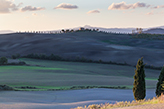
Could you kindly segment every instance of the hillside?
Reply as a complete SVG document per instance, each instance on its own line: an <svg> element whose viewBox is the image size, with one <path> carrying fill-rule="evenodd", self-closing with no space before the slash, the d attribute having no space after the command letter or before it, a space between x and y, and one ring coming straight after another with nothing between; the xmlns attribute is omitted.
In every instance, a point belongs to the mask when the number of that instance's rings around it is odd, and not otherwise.
<svg viewBox="0 0 164 109"><path fill-rule="evenodd" d="M153 34L164 34L164 29L160 28L151 28L153 29L149 29L145 31L144 32L144 33Z"/></svg>
<svg viewBox="0 0 164 109"><path fill-rule="evenodd" d="M84 57L85 58L89 59L94 60L110 61L122 63L126 63L130 64L135 65L137 61L140 57L144 57L144 62L148 64L149 65L159 66L163 66L164 62L164 49L163 51L164 45L163 40L159 40L139 39L133 39L130 35L124 34L111 34L100 32L90 32L84 31L86 32L75 32L71 33L55 34L40 34L24 33L6 34L0 35L0 55L10 57L15 54L20 54L21 56L26 55L32 53L49 55L53 53L53 54L58 55L65 58L74 59L79 57L80 58Z"/></svg>

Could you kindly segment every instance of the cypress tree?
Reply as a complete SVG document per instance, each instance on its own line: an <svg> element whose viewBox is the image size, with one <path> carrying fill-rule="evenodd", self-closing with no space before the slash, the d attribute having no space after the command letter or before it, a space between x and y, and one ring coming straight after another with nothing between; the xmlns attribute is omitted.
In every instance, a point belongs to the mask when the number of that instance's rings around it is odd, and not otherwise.
<svg viewBox="0 0 164 109"><path fill-rule="evenodd" d="M158 98L161 94L161 90L164 79L164 65L159 76L156 88L156 95Z"/></svg>
<svg viewBox="0 0 164 109"><path fill-rule="evenodd" d="M140 100L144 99L146 95L145 80L145 75L144 71L145 73L144 69L145 65L143 63L143 58L139 59L136 66L134 78L133 89L133 93L135 100Z"/></svg>

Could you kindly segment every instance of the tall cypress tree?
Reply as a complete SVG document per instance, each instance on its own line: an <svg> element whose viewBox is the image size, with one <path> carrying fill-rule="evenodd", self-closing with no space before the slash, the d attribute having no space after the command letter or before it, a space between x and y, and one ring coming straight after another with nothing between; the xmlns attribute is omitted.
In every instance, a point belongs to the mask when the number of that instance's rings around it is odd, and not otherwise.
<svg viewBox="0 0 164 109"><path fill-rule="evenodd" d="M156 95L158 98L161 94L161 90L164 79L164 65L163 67L159 76L159 77L156 88Z"/></svg>
<svg viewBox="0 0 164 109"><path fill-rule="evenodd" d="M144 71L145 73L144 69L145 65L143 63L143 58L139 59L136 66L134 78L133 89L133 93L135 100L140 100L144 99L146 95L145 80L145 75Z"/></svg>

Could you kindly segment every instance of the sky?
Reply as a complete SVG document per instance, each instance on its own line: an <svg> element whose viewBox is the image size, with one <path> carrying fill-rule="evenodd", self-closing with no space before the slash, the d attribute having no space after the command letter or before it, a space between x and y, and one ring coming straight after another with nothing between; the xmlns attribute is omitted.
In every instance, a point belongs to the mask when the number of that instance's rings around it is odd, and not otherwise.
<svg viewBox="0 0 164 109"><path fill-rule="evenodd" d="M160 26L164 26L164 0L144 0L140 1L136 0L0 0L0 30L26 31L41 31L54 30L70 28L78 27L88 25L95 27L114 28L127 28L131 27L138 28L144 28Z"/></svg>

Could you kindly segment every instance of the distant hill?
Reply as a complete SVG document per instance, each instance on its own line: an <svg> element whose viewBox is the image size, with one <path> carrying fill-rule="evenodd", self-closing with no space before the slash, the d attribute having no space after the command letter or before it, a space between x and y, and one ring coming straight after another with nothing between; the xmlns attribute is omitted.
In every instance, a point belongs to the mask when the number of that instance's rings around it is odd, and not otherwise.
<svg viewBox="0 0 164 109"><path fill-rule="evenodd" d="M97 27L93 27L88 25L84 25L86 26L83 26L83 28L88 29L99 29L99 31L102 31L116 33L132 33L132 30L136 29L134 28L109 28ZM75 30L79 29L81 27L75 27L77 28L72 28Z"/></svg>
<svg viewBox="0 0 164 109"><path fill-rule="evenodd" d="M161 27L157 27L160 28L164 29L164 26L159 26Z"/></svg>
<svg viewBox="0 0 164 109"><path fill-rule="evenodd" d="M160 28L151 28L153 29L149 29L145 31L144 32L144 33L155 34L164 34L164 29Z"/></svg>
<svg viewBox="0 0 164 109"><path fill-rule="evenodd" d="M107 32L118 33L132 33L132 30L136 30L136 28L108 28L98 27L94 27L87 25L85 25L84 28L93 29L100 29L98 30ZM158 26L160 27L148 28L142 28L145 33L150 31L151 34L164 34L163 29L164 31L164 26ZM78 26L77 28L73 28L75 29L79 28Z"/></svg>
<svg viewBox="0 0 164 109"><path fill-rule="evenodd" d="M127 34L128 33L132 33L132 30L136 30L136 28L132 27L134 28L107 28L99 27L95 27L88 25L84 25L86 26L81 26L73 28L64 28L64 30L68 29L71 30L71 29L75 30L79 30L79 28L92 29L99 29L99 31L109 32L114 33L123 33ZM156 28L160 29L158 28L163 29L164 29L164 26L160 26L156 27L146 28L141 28L144 30L142 31L148 32L146 31ZM59 30L54 30L51 32L57 32L61 31L61 29ZM45 31L43 32L47 32L49 31ZM157 34L159 34L158 31Z"/></svg>
<svg viewBox="0 0 164 109"><path fill-rule="evenodd" d="M136 28L108 28L96 27L92 27L87 25L85 26L84 27L84 28L95 29L100 29L98 30L103 31L115 33L132 33L132 30Z"/></svg>
<svg viewBox="0 0 164 109"><path fill-rule="evenodd" d="M0 30L0 34L5 34L10 33L14 33L14 31L8 30Z"/></svg>
<svg viewBox="0 0 164 109"><path fill-rule="evenodd" d="M64 30L68 30L66 29L73 30L71 29L75 30L79 30L79 28L82 28L80 27L87 29L99 29L99 31L109 32L114 33L123 33L127 34L128 33L132 33L132 30L136 30L136 28L107 28L99 27L95 27L88 25L84 25L86 26L81 26L73 28L64 28ZM152 34L164 34L162 29L164 29L164 26L157 26L159 27L147 28L142 28L144 32L145 33L149 33L150 32ZM0 30L0 34L14 33L14 31L8 30ZM43 31L42 32L46 33L55 32L53 33L58 33L63 29L57 29L59 30L55 30Z"/></svg>
<svg viewBox="0 0 164 109"><path fill-rule="evenodd" d="M94 27L87 25L83 26L79 27L81 26L73 28L64 28L64 30L68 30L66 29L73 30L71 29L75 30L79 30L80 28L89 29L93 29L91 30L95 29L99 29L99 31L107 32L116 33L126 33L124 34L132 33L132 30L135 30L137 28L108 28L98 27ZM56 32L60 32L62 29L58 30L54 30L50 31L55 33ZM48 31L43 31L46 32L50 32ZM145 30L145 29L144 28L144 30Z"/></svg>

